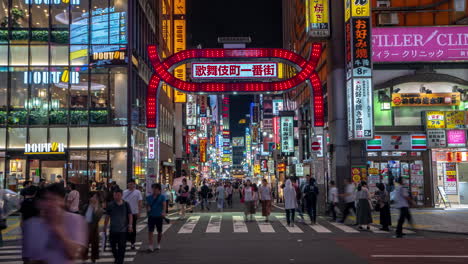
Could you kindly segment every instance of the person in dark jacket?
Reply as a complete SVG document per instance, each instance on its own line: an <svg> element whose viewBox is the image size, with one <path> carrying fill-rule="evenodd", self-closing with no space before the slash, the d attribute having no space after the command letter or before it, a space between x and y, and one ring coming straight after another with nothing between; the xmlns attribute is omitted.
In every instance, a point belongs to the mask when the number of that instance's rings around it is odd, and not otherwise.
<svg viewBox="0 0 468 264"><path fill-rule="evenodd" d="M99 260L99 223L104 213L104 211L102 207L102 203L101 198L99 192L90 192L90 197L88 205L85 207L84 214L85 219L88 225L88 230L89 234L88 236L89 240L89 244L86 248L84 254L84 259L87 260L88 256L89 247L91 247L91 262L95 263L98 258Z"/></svg>
<svg viewBox="0 0 468 264"><path fill-rule="evenodd" d="M201 205L201 209L204 210L205 207L205 205L208 211L210 210L209 205L209 194L211 191L209 187L207 186L206 181L203 181L203 184L200 190Z"/></svg>
<svg viewBox="0 0 468 264"><path fill-rule="evenodd" d="M378 208L378 209L380 213L380 224L382 225L381 230L388 231L390 231L388 226L391 226L391 222L390 201L390 197L389 193L385 190L385 185L382 183L377 183L377 186L378 190L375 194L376 202L377 200L376 209Z"/></svg>
<svg viewBox="0 0 468 264"><path fill-rule="evenodd" d="M316 224L317 206L317 199L319 192L319 190L317 186L316 187L316 182L315 178L311 178L308 184L304 187L304 191L303 193L306 206L307 212L311 220L311 224Z"/></svg>

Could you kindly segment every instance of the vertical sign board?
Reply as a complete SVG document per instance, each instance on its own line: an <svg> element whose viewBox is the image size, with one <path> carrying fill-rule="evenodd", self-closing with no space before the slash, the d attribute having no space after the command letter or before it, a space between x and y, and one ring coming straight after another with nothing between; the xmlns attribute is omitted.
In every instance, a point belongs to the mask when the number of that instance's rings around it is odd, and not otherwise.
<svg viewBox="0 0 468 264"><path fill-rule="evenodd" d="M351 140L366 140L373 139L374 135L373 118L372 84L371 37L370 0L345 0L345 29L346 73L347 81L346 86L348 110L348 138Z"/></svg>
<svg viewBox="0 0 468 264"><path fill-rule="evenodd" d="M150 160L154 160L155 158L155 138L153 137L149 137L148 140L148 159Z"/></svg>
<svg viewBox="0 0 468 264"><path fill-rule="evenodd" d="M306 16L308 28L309 35L314 38L326 38L330 36L329 11L329 0L306 0L306 12L307 12Z"/></svg>
<svg viewBox="0 0 468 264"><path fill-rule="evenodd" d="M199 140L199 151L200 159L199 159L202 163L206 162L206 156L207 140L208 139L204 138Z"/></svg>
<svg viewBox="0 0 468 264"><path fill-rule="evenodd" d="M185 18L186 10L186 0L174 0L173 12L174 16L174 34L174 52L178 52L182 51L186 49L186 22ZM177 67L174 71L175 77L181 80L186 81L186 64ZM185 93L175 90L174 93L174 102L179 103L185 103L187 99Z"/></svg>
<svg viewBox="0 0 468 264"><path fill-rule="evenodd" d="M190 94L188 96L187 94L186 113L186 125L189 126L196 126L197 124L197 113L196 108L197 110L196 102L196 98L194 95Z"/></svg>
<svg viewBox="0 0 468 264"><path fill-rule="evenodd" d="M293 116L281 116L280 118L281 122L279 123L281 123L280 128L281 126L281 151L282 153L287 155L291 153L294 153L294 120Z"/></svg>

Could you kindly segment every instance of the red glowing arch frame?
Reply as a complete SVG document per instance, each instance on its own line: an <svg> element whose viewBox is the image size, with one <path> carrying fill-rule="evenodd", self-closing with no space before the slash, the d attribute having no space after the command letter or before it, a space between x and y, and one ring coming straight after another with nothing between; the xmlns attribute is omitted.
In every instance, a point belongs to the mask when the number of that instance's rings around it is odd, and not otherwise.
<svg viewBox="0 0 468 264"><path fill-rule="evenodd" d="M245 92L247 93L284 92L289 90L308 80L309 80L312 88L314 115L314 126L319 127L324 126L324 107L322 86L318 75L315 69L321 54L321 44L313 43L310 56L308 61L303 58L299 55L291 51L283 49L273 48L239 49L197 49L185 50L174 54L161 62L156 45L149 45L147 49L151 63L155 71L150 80L147 91L147 107L146 116L148 128L156 128L157 124L157 107L158 95L161 81L163 81L172 87L183 92L190 93L228 93ZM238 82L234 83L216 82L188 82L178 79L172 74L169 71L177 66L194 60L205 59L234 59L232 58L253 59L257 58L268 59L278 59L295 65L299 72L293 77L285 80L269 82Z"/></svg>

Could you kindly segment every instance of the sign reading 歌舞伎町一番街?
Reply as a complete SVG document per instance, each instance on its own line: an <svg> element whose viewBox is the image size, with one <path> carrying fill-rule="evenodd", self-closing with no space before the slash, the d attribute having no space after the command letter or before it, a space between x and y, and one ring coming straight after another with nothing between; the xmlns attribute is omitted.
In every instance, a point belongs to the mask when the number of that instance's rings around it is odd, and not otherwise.
<svg viewBox="0 0 468 264"><path fill-rule="evenodd" d="M274 63L260 62L239 62L231 63L212 62L210 63L192 63L192 79L207 79L246 78L248 79L253 78L278 78L278 64L273 62Z"/></svg>
<svg viewBox="0 0 468 264"><path fill-rule="evenodd" d="M468 61L468 27L464 26L458 26L438 27L432 26L430 27L387 27L381 28L377 27L373 28L372 41L373 62L408 62L447 61Z"/></svg>

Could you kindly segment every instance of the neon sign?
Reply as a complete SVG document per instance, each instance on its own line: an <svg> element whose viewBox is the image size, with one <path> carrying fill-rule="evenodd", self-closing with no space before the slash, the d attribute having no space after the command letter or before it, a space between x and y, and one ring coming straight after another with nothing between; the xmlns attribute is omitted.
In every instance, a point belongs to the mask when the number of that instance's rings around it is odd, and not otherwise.
<svg viewBox="0 0 468 264"><path fill-rule="evenodd" d="M25 4L39 5L43 4L46 5L61 5L63 2L63 4L80 5L80 0L25 0Z"/></svg>
<svg viewBox="0 0 468 264"><path fill-rule="evenodd" d="M25 153L23 153L27 155L36 154L65 154L65 144L63 143L54 142L50 143L41 143L25 144Z"/></svg>
<svg viewBox="0 0 468 264"><path fill-rule="evenodd" d="M66 70L62 72L55 71L51 72L24 72L23 77L24 84L50 84L67 83L69 82L73 84L79 84L79 72L70 72Z"/></svg>
<svg viewBox="0 0 468 264"><path fill-rule="evenodd" d="M237 78L276 78L278 75L278 70L277 63L259 63L237 62L235 63L192 63L192 78L197 79L214 79Z"/></svg>

